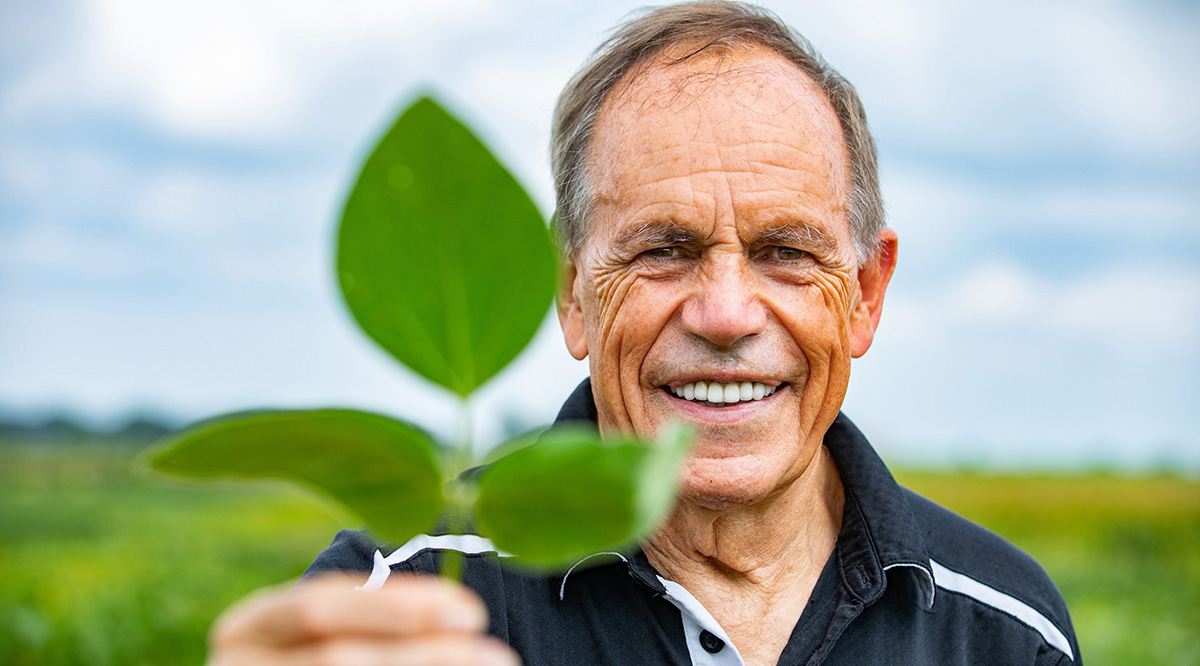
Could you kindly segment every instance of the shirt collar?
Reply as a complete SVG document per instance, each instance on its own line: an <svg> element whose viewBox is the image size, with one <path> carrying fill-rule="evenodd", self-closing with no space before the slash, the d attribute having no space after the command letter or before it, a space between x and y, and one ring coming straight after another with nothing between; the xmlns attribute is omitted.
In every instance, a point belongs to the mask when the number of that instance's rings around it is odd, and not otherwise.
<svg viewBox="0 0 1200 666"><path fill-rule="evenodd" d="M588 424L595 426L598 421L597 409L592 392L590 377L584 379L573 391L561 407L553 425L558 426L568 424Z"/></svg>
<svg viewBox="0 0 1200 666"><path fill-rule="evenodd" d="M856 597L868 604L878 600L886 587L886 575L889 570L899 568L916 576L923 606L932 607L934 592L933 574L927 549L903 490L861 432L844 414L840 413L827 432L823 441L840 473L846 499L837 549L843 582Z"/></svg>
<svg viewBox="0 0 1200 666"><path fill-rule="evenodd" d="M888 571L896 568L916 576L922 604L927 608L933 606L934 584L929 555L903 491L864 436L845 414L840 413L825 435L824 443L830 453L841 476L846 500L836 548L841 581L854 597L868 605L878 600L886 589ZM555 425L570 423L597 423L597 412L589 379L584 380L572 393L559 411ZM623 558L633 577L656 593L662 593L662 585L643 553L639 550ZM564 589L569 571L562 579Z"/></svg>

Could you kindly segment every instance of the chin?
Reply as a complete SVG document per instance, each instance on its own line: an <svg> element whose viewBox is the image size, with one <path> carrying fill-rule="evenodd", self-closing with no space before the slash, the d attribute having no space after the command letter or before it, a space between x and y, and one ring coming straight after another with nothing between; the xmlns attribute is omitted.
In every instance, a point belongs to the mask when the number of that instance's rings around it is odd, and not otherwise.
<svg viewBox="0 0 1200 666"><path fill-rule="evenodd" d="M687 492L681 492L680 499L684 503L714 511L726 511L750 505L755 502L745 497L735 497Z"/></svg>
<svg viewBox="0 0 1200 666"><path fill-rule="evenodd" d="M706 459L688 461L680 484L679 497L681 501L708 509L722 511L752 505L766 498L776 489L776 483L771 481L769 476L747 464L748 461L725 458L721 459Z"/></svg>

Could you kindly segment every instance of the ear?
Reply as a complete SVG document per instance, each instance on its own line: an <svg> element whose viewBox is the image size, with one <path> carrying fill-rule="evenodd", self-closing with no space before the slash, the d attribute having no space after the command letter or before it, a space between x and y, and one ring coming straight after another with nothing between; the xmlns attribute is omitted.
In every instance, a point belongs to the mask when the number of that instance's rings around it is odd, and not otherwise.
<svg viewBox="0 0 1200 666"><path fill-rule="evenodd" d="M579 277L573 258L568 258L564 263L560 272L559 291L557 297L557 311L566 346L573 357L577 360L583 360L588 354L585 323L578 294L578 286Z"/></svg>
<svg viewBox="0 0 1200 666"><path fill-rule="evenodd" d="M879 233L879 245L877 253L867 263L860 267L858 272L859 300L851 314L850 330L851 357L858 358L865 354L871 345L880 319L885 293L896 266L898 243L897 236L893 230L886 228Z"/></svg>

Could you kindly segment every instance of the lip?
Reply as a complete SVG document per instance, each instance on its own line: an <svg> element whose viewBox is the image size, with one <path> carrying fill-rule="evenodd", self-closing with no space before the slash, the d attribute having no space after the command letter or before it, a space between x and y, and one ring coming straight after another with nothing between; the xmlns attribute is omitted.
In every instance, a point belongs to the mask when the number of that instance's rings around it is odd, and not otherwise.
<svg viewBox="0 0 1200 666"><path fill-rule="evenodd" d="M740 402L722 407L714 407L677 397L663 387L659 388L671 406L689 420L717 424L733 423L752 418L771 409L776 398L791 390L791 385L787 384L770 395L758 400ZM785 383L776 381L773 385L779 386ZM689 382L681 381L679 386ZM734 378L727 380L733 382ZM676 386L673 382L670 386ZM716 379L720 376L711 378Z"/></svg>

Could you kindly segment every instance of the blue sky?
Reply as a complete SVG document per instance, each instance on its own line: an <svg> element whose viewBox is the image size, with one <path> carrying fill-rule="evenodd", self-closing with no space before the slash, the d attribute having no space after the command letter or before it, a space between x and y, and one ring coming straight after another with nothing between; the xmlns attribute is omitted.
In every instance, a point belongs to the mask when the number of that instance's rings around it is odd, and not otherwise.
<svg viewBox="0 0 1200 666"><path fill-rule="evenodd" d="M255 406L350 405L393 413L446 433L455 402L393 364L352 326L330 279L333 225L347 186L365 150L405 102L430 90L476 126L549 214L553 203L545 149L552 101L567 78L612 25L638 3L445 0L438 2L159 2L51 0L0 4L0 405L31 412L61 405L103 421L147 407L188 418ZM846 409L890 460L950 465L968 462L1048 467L1179 462L1200 470L1200 43L1200 10L1194 4L1165 2L957 2L768 2L859 87L878 139L889 220L901 237L900 261L875 348L855 365ZM550 319L532 349L475 402L483 444L494 443L504 425L546 422L587 368L569 358Z"/></svg>

